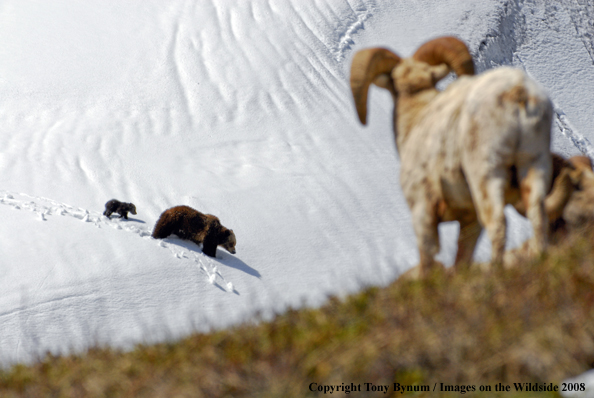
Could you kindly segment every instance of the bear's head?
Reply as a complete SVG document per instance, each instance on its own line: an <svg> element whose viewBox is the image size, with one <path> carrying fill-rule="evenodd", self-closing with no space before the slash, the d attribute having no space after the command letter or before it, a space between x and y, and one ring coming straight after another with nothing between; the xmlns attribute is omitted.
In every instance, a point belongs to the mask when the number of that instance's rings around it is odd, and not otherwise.
<svg viewBox="0 0 594 398"><path fill-rule="evenodd" d="M229 230L225 231L225 238L226 236L225 242L220 245L230 253L233 254L237 253L236 252L235 248L236 244L236 238L234 233L233 230Z"/></svg>
<svg viewBox="0 0 594 398"><path fill-rule="evenodd" d="M137 214L135 205L132 203L128 203L128 208L130 212L134 215L136 215Z"/></svg>

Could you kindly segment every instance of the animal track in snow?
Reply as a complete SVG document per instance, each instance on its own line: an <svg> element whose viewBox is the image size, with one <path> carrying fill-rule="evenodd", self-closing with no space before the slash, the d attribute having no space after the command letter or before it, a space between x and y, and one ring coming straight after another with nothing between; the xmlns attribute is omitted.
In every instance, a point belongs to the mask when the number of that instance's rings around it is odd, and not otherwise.
<svg viewBox="0 0 594 398"><path fill-rule="evenodd" d="M218 267L214 261L204 254L184 250L177 245L164 240L157 239L156 242L159 247L166 248L171 252L173 256L179 259L187 259L193 261L206 276L209 283L214 285L217 281L217 276L221 281L220 286L225 286L227 292L234 292L236 291L233 284L225 279L223 275L219 272ZM149 239L153 239L150 235L149 233ZM176 238L167 238L173 240Z"/></svg>
<svg viewBox="0 0 594 398"><path fill-rule="evenodd" d="M111 219L96 211L91 211L82 208L78 208L43 197L36 197L21 193L17 193L0 190L0 204L10 206L16 210L28 210L36 215L40 221L48 221L48 216L60 216L71 217L81 222L91 224L98 228L109 227L138 235L142 239L154 240L158 246L169 250L175 258L182 260L189 260L195 263L206 276L209 283L214 285L218 277L222 282L217 286L225 286L230 293L235 291L232 283L225 280L214 261L204 254L193 252L174 244L161 240L152 239L151 233L147 228L122 222L120 218Z"/></svg>

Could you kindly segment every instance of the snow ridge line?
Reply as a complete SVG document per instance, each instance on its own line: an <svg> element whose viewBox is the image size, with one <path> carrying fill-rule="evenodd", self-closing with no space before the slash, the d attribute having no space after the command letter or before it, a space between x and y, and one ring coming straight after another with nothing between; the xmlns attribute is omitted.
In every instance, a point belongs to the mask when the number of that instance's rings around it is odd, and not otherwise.
<svg viewBox="0 0 594 398"><path fill-rule="evenodd" d="M346 52L351 49L351 47L354 43L353 37L356 33L364 28L364 22L372 16L372 13L366 9L354 11L357 13L355 20L344 27L344 30L341 34L339 38L337 48L333 50L335 60L339 62L344 60Z"/></svg>
<svg viewBox="0 0 594 398"><path fill-rule="evenodd" d="M592 18L594 13L594 8L591 1L576 0L572 0L573 5L571 8L568 4L564 4L569 13L577 35L580 37L583 44L590 57L590 58L594 66L594 46L593 42L594 38L593 30L594 26L594 22Z"/></svg>
<svg viewBox="0 0 594 398"><path fill-rule="evenodd" d="M522 45L526 37L526 21L522 9L524 0L509 0L502 4L501 11L498 16L498 20L494 28L488 32L480 43L473 55L477 74L485 71L489 69L505 65L513 65L518 62L517 55L518 50Z"/></svg>
<svg viewBox="0 0 594 398"><path fill-rule="evenodd" d="M97 228L108 226L114 229L136 234L141 238L154 241L158 246L169 250L176 259L187 259L194 262L205 273L209 283L218 287L225 291L237 293L232 282L226 280L218 269L218 267L212 260L202 253L195 253L185 250L177 245L161 240L152 238L150 231L146 228L133 225L126 225L122 226L123 222L118 218L111 219L98 212L72 206L42 197L36 197L22 193L17 193L0 190L0 204L10 206L17 210L28 210L36 214L40 221L47 221L49 216L55 215L66 216L76 219L82 222L93 224ZM217 275L222 282L217 284Z"/></svg>
<svg viewBox="0 0 594 398"><path fill-rule="evenodd" d="M581 134L573 127L571 125L567 117L563 111L555 107L555 121L559 129L563 136L570 140L582 153L588 156L592 159L594 159L594 149L592 145L588 139Z"/></svg>

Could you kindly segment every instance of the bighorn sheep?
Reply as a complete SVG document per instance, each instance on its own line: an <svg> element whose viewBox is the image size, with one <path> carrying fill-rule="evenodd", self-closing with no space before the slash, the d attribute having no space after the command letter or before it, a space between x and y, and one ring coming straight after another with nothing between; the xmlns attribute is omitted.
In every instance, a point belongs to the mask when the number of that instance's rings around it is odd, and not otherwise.
<svg viewBox="0 0 594 398"><path fill-rule="evenodd" d="M563 215L569 203L576 194L577 191L581 191L586 183L589 176L588 171L594 178L589 158L582 156L575 156L567 160L558 154L552 153L552 182L551 187L544 201L545 212L550 225L549 232L554 233L558 228L560 223L564 225ZM512 172L511 187L515 188L509 198L513 206L521 215L526 216L526 209L519 192L519 187L516 174Z"/></svg>
<svg viewBox="0 0 594 398"><path fill-rule="evenodd" d="M555 233L573 231L577 230L585 226L594 226L594 174L590 158L583 156L575 156L566 160L557 155L553 154L554 166L553 174L555 183L551 193L545 201L545 205L551 227L551 232Z"/></svg>
<svg viewBox="0 0 594 398"><path fill-rule="evenodd" d="M422 275L435 265L434 256L439 250L438 226L440 222L458 220L460 225L456 266L470 263L482 226L486 229L492 244L492 262L502 264L506 235L505 205L519 199L535 231L530 246L533 251L542 252L547 245L548 225L544 202L551 181L552 163L550 149L550 133L553 107L543 89L522 71L504 66L473 77L474 69L472 58L465 44L454 37L442 37L428 42L421 46L411 58L401 58L389 50L382 48L365 49L354 54L351 70L351 87L360 121L366 124L368 90L371 83L390 91L395 102L394 119L394 132L401 165L400 182L412 215L413 225L420 252L420 271ZM440 93L434 86L451 71L460 77Z"/></svg>

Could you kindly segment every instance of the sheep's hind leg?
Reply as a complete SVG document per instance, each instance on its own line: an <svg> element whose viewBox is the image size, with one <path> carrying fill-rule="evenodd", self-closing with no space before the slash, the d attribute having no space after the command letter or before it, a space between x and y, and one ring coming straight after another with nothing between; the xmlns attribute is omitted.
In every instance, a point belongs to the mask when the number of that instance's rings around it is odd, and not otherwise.
<svg viewBox="0 0 594 398"><path fill-rule="evenodd" d="M419 249L420 258L420 262L418 267L419 277L424 278L434 269L439 267L439 263L435 261L434 257L439 251L438 221L435 212L435 207L433 206L416 203L412 211L413 223Z"/></svg>
<svg viewBox="0 0 594 398"><path fill-rule="evenodd" d="M505 248L507 223L504 212L505 203L504 198L504 189L507 182L505 173L497 173L501 175L492 175L483 177L479 184L477 199L475 204L480 222L485 228L492 245L491 262L496 266L502 266Z"/></svg>
<svg viewBox="0 0 594 398"><path fill-rule="evenodd" d="M476 217L476 213L471 217L466 217L460 220L460 231L458 239L458 249L454 265L457 271L463 267L466 268L471 264L475 248L482 229Z"/></svg>
<svg viewBox="0 0 594 398"><path fill-rule="evenodd" d="M526 209L526 215L533 227L534 231L534 235L530 242L529 247L532 254L540 254L545 250L548 239L548 221L545 209L546 183L546 177L545 169L537 167L532 167L528 169L520 169L520 187L522 200Z"/></svg>

